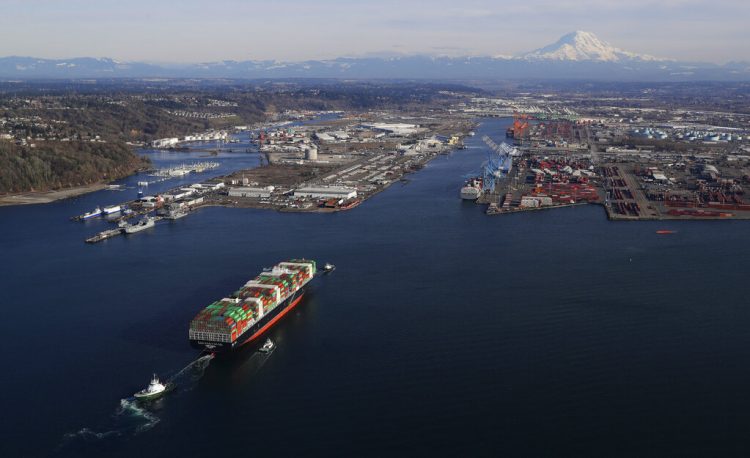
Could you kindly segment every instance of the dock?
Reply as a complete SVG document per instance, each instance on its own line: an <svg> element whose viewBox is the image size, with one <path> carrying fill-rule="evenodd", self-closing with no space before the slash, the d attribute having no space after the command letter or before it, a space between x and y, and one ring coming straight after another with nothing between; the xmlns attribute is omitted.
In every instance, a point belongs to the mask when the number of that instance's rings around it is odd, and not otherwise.
<svg viewBox="0 0 750 458"><path fill-rule="evenodd" d="M86 243L96 243L118 235L122 234L123 232L122 228L117 228L115 229L111 229L100 232L93 236L85 240Z"/></svg>

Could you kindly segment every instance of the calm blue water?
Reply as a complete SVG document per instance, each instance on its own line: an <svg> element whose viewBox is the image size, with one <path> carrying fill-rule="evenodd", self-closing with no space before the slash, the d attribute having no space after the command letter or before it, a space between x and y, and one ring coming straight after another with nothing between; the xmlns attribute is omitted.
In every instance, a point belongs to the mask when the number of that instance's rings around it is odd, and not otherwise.
<svg viewBox="0 0 750 458"><path fill-rule="evenodd" d="M120 201L124 193L104 191L49 205L0 208L3 369L0 388L4 394L1 456L289 456L477 455L530 456L746 456L750 450L750 310L747 299L750 258L746 223L729 221L682 223L610 223L596 206L486 218L481 208L456 198L464 176L476 170L486 154L480 139L485 133L501 139L508 121L486 120L466 150L438 158L404 184L399 183L350 212L328 215L292 214L240 209L209 208L142 234L89 246L82 241L104 224L70 223L67 218L97 205ZM335 273L317 280L304 304L270 333L279 347L268 357L247 350L231 358L193 366L175 378L178 389L146 410L122 400L144 386L152 372L171 377L198 357L187 343L187 323L201 307L233 290L265 266L300 255L337 264ZM257 154L222 155L223 168L240 168L257 162ZM154 161L183 161L178 153L158 153ZM679 231L673 236L654 235L661 227Z"/></svg>

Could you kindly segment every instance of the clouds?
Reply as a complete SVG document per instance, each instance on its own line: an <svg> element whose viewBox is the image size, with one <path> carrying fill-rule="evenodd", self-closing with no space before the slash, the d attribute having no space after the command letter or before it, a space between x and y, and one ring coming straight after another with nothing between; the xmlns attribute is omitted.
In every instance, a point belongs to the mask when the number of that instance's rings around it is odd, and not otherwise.
<svg viewBox="0 0 750 458"><path fill-rule="evenodd" d="M121 59L164 61L200 61L226 59L266 59L297 60L383 52L492 55L518 53L545 45L574 29L590 30L617 47L637 52L689 60L724 61L734 59L750 59L750 34L744 26L750 14L750 2L734 0L635 0L623 1L601 0L528 0L524 1L456 0L419 1L415 0L346 1L342 0L270 0L260 1L222 0L206 1L112 0L4 0L4 14L0 16L0 55L20 54L47 57L68 57L78 55L109 56Z"/></svg>

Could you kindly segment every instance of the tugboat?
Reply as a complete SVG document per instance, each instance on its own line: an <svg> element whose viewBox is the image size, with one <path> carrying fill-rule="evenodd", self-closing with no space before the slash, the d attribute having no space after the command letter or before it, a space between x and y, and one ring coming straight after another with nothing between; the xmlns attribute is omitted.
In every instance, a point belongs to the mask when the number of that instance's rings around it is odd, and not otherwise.
<svg viewBox="0 0 750 458"><path fill-rule="evenodd" d="M336 269L335 265L328 263L327 263L323 266L322 270L327 274L332 272Z"/></svg>
<svg viewBox="0 0 750 458"><path fill-rule="evenodd" d="M275 348L275 344L273 342L269 337L258 351L262 353L270 353Z"/></svg>
<svg viewBox="0 0 750 458"><path fill-rule="evenodd" d="M148 386L144 389L134 394L134 397L138 400L149 400L154 399L164 394L167 390L167 386L161 383L155 373Z"/></svg>

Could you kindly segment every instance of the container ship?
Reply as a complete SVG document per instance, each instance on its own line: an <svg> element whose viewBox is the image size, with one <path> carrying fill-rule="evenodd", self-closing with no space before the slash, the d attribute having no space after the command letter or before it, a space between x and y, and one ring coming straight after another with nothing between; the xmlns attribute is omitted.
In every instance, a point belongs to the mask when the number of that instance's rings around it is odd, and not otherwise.
<svg viewBox="0 0 750 458"><path fill-rule="evenodd" d="M254 341L297 305L302 299L306 286L316 275L316 261L302 259L294 259L276 265L272 268L264 270L261 274L249 281L231 296L212 303L197 314L190 324L189 339L193 347L214 353L227 352Z"/></svg>
<svg viewBox="0 0 750 458"><path fill-rule="evenodd" d="M476 177L478 178L473 178L467 181L465 185L461 188L460 193L460 197L465 200L477 200L480 196L483 189L483 182L482 178Z"/></svg>

